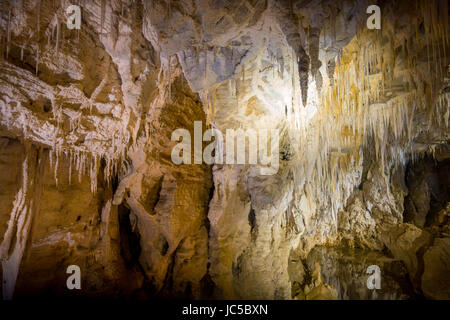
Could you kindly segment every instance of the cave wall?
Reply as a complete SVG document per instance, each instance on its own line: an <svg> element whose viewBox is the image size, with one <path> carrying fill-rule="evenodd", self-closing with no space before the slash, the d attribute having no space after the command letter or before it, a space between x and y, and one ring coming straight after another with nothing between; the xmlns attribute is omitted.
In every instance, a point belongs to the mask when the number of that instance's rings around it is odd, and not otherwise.
<svg viewBox="0 0 450 320"><path fill-rule="evenodd" d="M446 2L420 3L416 9L407 2L378 2L382 9L382 30L368 30L365 26L368 1L123 1L82 1L82 30L68 30L65 26L67 1L2 1L1 13L0 108L1 203L0 228L3 298L43 294L148 298L153 297L286 299L295 298L376 298L366 292L356 294L349 275L322 265L331 263L319 258L322 246L344 246L377 251L390 256L385 267L408 277L411 292L404 294L383 293L377 298L401 298L423 295L430 298L448 297L448 193L445 156L448 143L448 18L441 13L449 10ZM280 162L275 175L261 175L262 165L175 165L171 159L173 130L185 127L194 137L194 121L202 121L202 129L273 128L280 132ZM66 269L72 263L82 267L82 292L65 289ZM338 251L329 259L339 265L342 254ZM393 278L389 286L400 292L400 284ZM355 272L361 274L363 263L355 263Z"/></svg>

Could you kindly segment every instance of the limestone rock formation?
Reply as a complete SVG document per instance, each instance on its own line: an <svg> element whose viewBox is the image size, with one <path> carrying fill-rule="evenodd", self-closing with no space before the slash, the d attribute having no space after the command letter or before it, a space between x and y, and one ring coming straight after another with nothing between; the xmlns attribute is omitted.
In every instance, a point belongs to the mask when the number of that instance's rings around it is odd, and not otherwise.
<svg viewBox="0 0 450 320"><path fill-rule="evenodd" d="M132 299L169 298L212 299L450 299L449 141L450 49L447 1L411 1L197 0L115 0L75 1L82 13L80 30L67 27L69 0L5 0L0 3L0 281L3 300L33 296L76 296ZM223 147L235 139L225 134L229 129L239 133L235 144L252 130L278 133L280 141L249 138L241 152L246 158L242 163L206 162L196 148L205 150L211 141L205 132L223 132ZM173 137L176 129L190 136L191 153L185 149L177 155L189 159L189 163L174 163L173 153L180 140ZM378 265L382 273L382 288L374 291L367 288L367 266ZM381 30L367 28L367 6L377 4L381 10ZM80 266L81 290L69 290L66 285L69 265ZM253 147L259 147L256 163L250 163ZM234 146L222 154L224 160L236 151ZM217 160L220 140L214 133ZM260 160L272 152L276 155L266 162Z"/></svg>

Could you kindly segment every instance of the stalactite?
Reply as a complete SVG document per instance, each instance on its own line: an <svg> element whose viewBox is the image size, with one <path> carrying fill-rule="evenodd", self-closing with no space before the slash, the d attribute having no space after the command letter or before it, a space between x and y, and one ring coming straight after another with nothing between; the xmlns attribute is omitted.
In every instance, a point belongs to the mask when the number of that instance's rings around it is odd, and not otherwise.
<svg viewBox="0 0 450 320"><path fill-rule="evenodd" d="M65 41L65 30L66 30L63 25L62 28L61 32L62 32L61 38L61 42L60 46L62 50L64 49Z"/></svg>
<svg viewBox="0 0 450 320"><path fill-rule="evenodd" d="M106 10L106 0L101 0L100 3L101 18L100 25L100 35L103 35L104 26Z"/></svg>
<svg viewBox="0 0 450 320"><path fill-rule="evenodd" d="M210 106L209 93L207 89L202 95L203 97L203 99L202 99L206 105L205 108L205 114L206 122L208 125L211 121L210 116Z"/></svg>
<svg viewBox="0 0 450 320"><path fill-rule="evenodd" d="M295 62L294 58L295 54L292 49L291 56L291 87L292 93L291 106L294 111L295 88L295 74L294 70L295 66Z"/></svg>
<svg viewBox="0 0 450 320"><path fill-rule="evenodd" d="M90 166L90 173L89 171L90 180L91 192L93 193L97 192L97 185L98 165L98 158L96 154L95 154L91 157Z"/></svg>
<svg viewBox="0 0 450 320"><path fill-rule="evenodd" d="M170 102L172 101L171 88L172 83L171 76L171 58L169 55L168 60L168 101Z"/></svg>
<svg viewBox="0 0 450 320"><path fill-rule="evenodd" d="M6 46L6 58L8 59L10 47L11 37L11 8L9 8L8 16L7 29Z"/></svg>
<svg viewBox="0 0 450 320"><path fill-rule="evenodd" d="M69 154L69 168L68 177L69 185L71 185L72 171L72 159L73 161L72 151L70 151Z"/></svg>
<svg viewBox="0 0 450 320"><path fill-rule="evenodd" d="M212 100L211 104L212 108L212 120L214 123L215 119L216 109L215 109L217 98L217 87L213 87Z"/></svg>
<svg viewBox="0 0 450 320"><path fill-rule="evenodd" d="M56 55L58 55L59 49L60 33L60 25L57 14L56 17L56 45L55 52L56 50Z"/></svg>
<svg viewBox="0 0 450 320"><path fill-rule="evenodd" d="M437 94L437 79L442 78L440 69L444 66L446 55L440 46L444 27L442 21L434 11L431 19L424 19L424 24L433 23L426 28L427 43L422 47L420 42L410 38L404 43L403 57L397 59L392 37L387 37L392 45L382 44L375 39L371 40L371 34L364 30L366 34L355 38L360 49L356 56L349 56L351 52L343 51L338 53L335 63L328 63L328 73L333 65L333 73L329 74L330 84L322 90L320 98L321 103L318 114L309 126L308 131L301 129L300 150L305 154L312 155L302 160L302 166L305 173L305 180L319 185L321 194L329 193L335 205L331 210L332 220L336 222L336 214L353 187L344 184L352 164L360 161L363 148L373 148L375 155L385 168L397 163L405 163L407 156L416 161L419 155L412 148L414 137L414 120L420 110L427 110L428 127L448 128L449 115L448 98ZM425 68L432 76L423 76L419 81L426 79L427 84L423 87L417 79L408 80L403 92L386 95L390 90L398 90L391 84L401 71L396 63L403 60L412 74L424 74L420 70L422 64L428 65L430 58L432 63ZM425 61L419 61L418 57L410 57L411 52L427 51L427 45L431 51ZM305 88L302 86L302 98L304 103ZM299 65L300 82L301 86L302 69ZM421 22L420 18L414 27L418 29ZM296 88L292 86L293 97ZM270 61L273 56L268 52ZM327 181L332 181L328 187ZM334 151L329 151L332 146ZM409 152L403 152L403 148Z"/></svg>
<svg viewBox="0 0 450 320"><path fill-rule="evenodd" d="M55 160L54 175L54 179L57 187L58 185L58 174L59 162L60 152L57 148L55 151L56 162Z"/></svg>
<svg viewBox="0 0 450 320"><path fill-rule="evenodd" d="M52 170L53 167L53 149L49 149L49 165Z"/></svg>
<svg viewBox="0 0 450 320"><path fill-rule="evenodd" d="M81 183L83 172L82 173L83 163L83 154L78 154L77 161L77 167L76 169L78 173L78 182Z"/></svg>
<svg viewBox="0 0 450 320"><path fill-rule="evenodd" d="M170 24L171 16L171 0L167 0L167 11L168 21Z"/></svg>
<svg viewBox="0 0 450 320"><path fill-rule="evenodd" d="M205 84L207 80L208 61L208 49L206 45L205 47L205 51L204 49L205 57L205 69L204 74Z"/></svg>
<svg viewBox="0 0 450 320"><path fill-rule="evenodd" d="M40 24L41 8L41 0L37 0L37 39L38 43L40 39Z"/></svg>

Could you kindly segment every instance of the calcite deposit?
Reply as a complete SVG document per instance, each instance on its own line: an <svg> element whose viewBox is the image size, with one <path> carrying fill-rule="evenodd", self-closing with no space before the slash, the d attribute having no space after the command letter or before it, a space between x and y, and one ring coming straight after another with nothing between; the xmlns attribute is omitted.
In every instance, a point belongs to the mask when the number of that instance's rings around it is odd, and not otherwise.
<svg viewBox="0 0 450 320"><path fill-rule="evenodd" d="M0 261L1 297L8 300L39 296L72 296L127 299L178 298L203 299L450 299L450 244L449 145L450 49L448 0L425 1L211 0L0 0ZM212 139L195 140L194 121L201 121L203 133L210 128L224 133L228 130L276 130L279 134L278 149L266 145L262 151L277 150L279 165L273 174L261 174L268 163L173 163L173 149L180 141L173 139L172 132L184 128L193 139L187 143L204 150ZM68 266L80 267L82 289L71 289L66 286ZM381 269L381 289L369 289L367 268L373 264ZM380 7L380 30L369 28L367 8L372 4ZM80 28L68 28L70 4L80 7ZM251 155L251 139L242 152ZM193 151L182 156L201 157Z"/></svg>

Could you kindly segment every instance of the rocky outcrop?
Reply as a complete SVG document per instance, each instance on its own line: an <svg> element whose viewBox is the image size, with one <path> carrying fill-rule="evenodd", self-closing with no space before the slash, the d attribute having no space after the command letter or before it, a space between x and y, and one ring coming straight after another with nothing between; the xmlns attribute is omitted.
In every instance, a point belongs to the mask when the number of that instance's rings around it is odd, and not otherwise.
<svg viewBox="0 0 450 320"><path fill-rule="evenodd" d="M398 259L391 258L377 251L367 251L359 249L353 249L338 247L319 247L313 249L308 256L306 262L309 270L319 270L320 276L325 284L336 289L336 299L381 299L385 300L400 299L410 299L415 297L413 291L407 280L408 273L402 261ZM372 290L367 287L367 278L368 280L367 268L372 265L378 265L382 271L382 278L379 290Z"/></svg>
<svg viewBox="0 0 450 320"><path fill-rule="evenodd" d="M423 257L424 263L424 272L422 278L422 288L426 297L436 299L448 299L450 295L448 284L450 280L448 275L450 268L448 261L449 261L449 244L450 238L447 237L443 238L438 238L434 240L433 244L425 253Z"/></svg>
<svg viewBox="0 0 450 320"><path fill-rule="evenodd" d="M405 198L405 208L404 217L406 222L410 222L421 228L428 226L436 222L438 212L447 206L448 199L448 190L447 186L449 165L448 161L437 161L427 158L417 164L411 166L407 172L406 180L409 192L408 197Z"/></svg>

